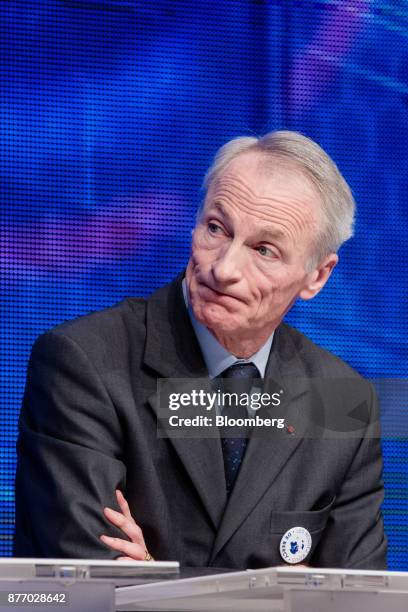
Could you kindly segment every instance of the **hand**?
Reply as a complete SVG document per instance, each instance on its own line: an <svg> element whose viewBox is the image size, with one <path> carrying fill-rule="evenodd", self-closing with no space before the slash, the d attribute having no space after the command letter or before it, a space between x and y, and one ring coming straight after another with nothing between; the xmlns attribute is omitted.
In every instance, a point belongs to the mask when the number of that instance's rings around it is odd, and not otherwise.
<svg viewBox="0 0 408 612"><path fill-rule="evenodd" d="M105 535L101 535L100 538L105 544L114 550L124 553L124 556L120 556L115 560L152 560L147 550L142 530L137 524L131 515L128 504L121 491L116 490L116 496L121 512L118 512L108 507L104 507L104 515L112 524L120 528L128 537L131 541L126 540Z"/></svg>

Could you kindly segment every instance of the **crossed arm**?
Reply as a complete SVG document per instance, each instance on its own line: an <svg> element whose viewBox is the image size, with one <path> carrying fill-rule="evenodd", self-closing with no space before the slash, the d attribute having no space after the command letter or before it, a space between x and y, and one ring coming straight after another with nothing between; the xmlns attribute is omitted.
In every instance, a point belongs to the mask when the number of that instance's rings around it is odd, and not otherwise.
<svg viewBox="0 0 408 612"><path fill-rule="evenodd" d="M119 553L137 559L146 558L146 546L140 529L131 517L125 498L114 491L125 489L127 468L123 458L123 432L113 404L100 375L84 350L75 340L65 334L49 332L39 338L32 349L19 425L18 458L16 481L16 524L14 540L14 555L21 556L84 558L116 558ZM131 542L124 540L118 547L118 539L130 537ZM130 553L123 543L134 545ZM101 540L101 534L110 534ZM113 510L118 504L120 512ZM111 505L111 510L102 510Z"/></svg>

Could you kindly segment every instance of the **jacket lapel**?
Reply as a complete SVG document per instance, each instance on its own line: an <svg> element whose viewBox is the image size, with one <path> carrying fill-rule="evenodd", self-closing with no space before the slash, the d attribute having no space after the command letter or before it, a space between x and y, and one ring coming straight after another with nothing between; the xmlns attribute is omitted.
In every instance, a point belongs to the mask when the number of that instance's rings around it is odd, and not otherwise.
<svg viewBox="0 0 408 612"><path fill-rule="evenodd" d="M277 410L272 408L259 410L259 416L272 418L278 415L285 418L285 427L276 433L266 432L261 438L261 432L254 429L248 443L246 452L232 492L228 500L209 562L212 562L223 547L250 513L279 474L302 441L302 436L307 428L307 411L305 405L308 388L304 369L298 355L300 347L296 346L286 325L282 324L276 329L273 344L265 374L264 391L271 393L283 390L281 407ZM290 434L294 426L295 432Z"/></svg>
<svg viewBox="0 0 408 612"><path fill-rule="evenodd" d="M208 378L208 372L184 302L182 284L183 272L174 282L156 291L147 302L146 340L144 363L150 368L156 371L158 378ZM169 438L184 466L212 521L214 528L218 528L226 504L226 488L222 452L219 438ZM154 412L158 412L158 393L156 392L149 397L148 401Z"/></svg>

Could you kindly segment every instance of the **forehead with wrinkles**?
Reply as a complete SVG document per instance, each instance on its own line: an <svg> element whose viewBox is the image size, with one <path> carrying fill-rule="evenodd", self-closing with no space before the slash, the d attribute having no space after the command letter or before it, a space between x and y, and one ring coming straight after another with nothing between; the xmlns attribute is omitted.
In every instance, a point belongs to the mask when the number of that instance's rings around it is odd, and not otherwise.
<svg viewBox="0 0 408 612"><path fill-rule="evenodd" d="M306 228L312 233L316 233L321 223L321 199L318 190L301 169L288 160L266 158L257 152L247 152L236 157L214 178L207 195L205 209L214 206L222 211L230 211L234 214L244 216L247 220L251 218L255 221L268 222L279 227L294 239L304 232Z"/></svg>

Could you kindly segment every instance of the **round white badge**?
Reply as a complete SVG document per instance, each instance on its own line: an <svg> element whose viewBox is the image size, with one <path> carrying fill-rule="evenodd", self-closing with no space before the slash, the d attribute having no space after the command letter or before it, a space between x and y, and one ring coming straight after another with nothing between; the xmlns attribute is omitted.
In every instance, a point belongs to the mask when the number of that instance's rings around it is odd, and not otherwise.
<svg viewBox="0 0 408 612"><path fill-rule="evenodd" d="M299 563L305 559L311 550L312 542L311 535L307 529L298 526L290 529L283 536L280 543L280 554L282 558L286 563L293 564Z"/></svg>

